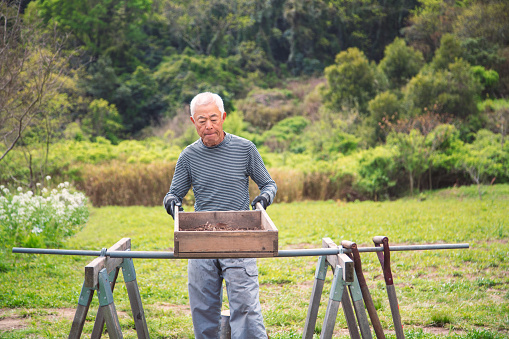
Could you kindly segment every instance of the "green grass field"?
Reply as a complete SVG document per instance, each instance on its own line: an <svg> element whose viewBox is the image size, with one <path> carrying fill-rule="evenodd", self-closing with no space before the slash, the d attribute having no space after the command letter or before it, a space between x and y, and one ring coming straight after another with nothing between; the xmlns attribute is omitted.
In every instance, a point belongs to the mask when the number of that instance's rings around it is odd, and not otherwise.
<svg viewBox="0 0 509 339"><path fill-rule="evenodd" d="M495 185L484 190L483 200L479 202L476 187L465 187L433 192L418 198L384 202L303 202L273 205L267 210L279 231L279 249L321 248L321 238L328 237L338 244L343 240L351 240L362 246L373 246L371 240L374 235L388 235L391 245L438 243L470 243L470 249L402 252L393 252L391 256L393 274L406 338L509 338L509 185ZM68 336L84 277L84 267L93 257L11 254L17 263L0 271L0 338L64 338ZM261 302L266 326L271 338L300 338L306 315L317 259L313 257L271 258L258 259ZM186 260L135 260L134 265L151 338L194 338L188 304ZM65 243L65 248L97 250L110 246L125 236L131 238L132 250L171 251L173 244L172 220L161 207L108 207L92 208L90 220L84 229ZM364 272L381 321L389 337L395 337L381 269L375 253L361 253ZM120 275L114 295L124 338L136 338L126 288ZM316 330L320 330L327 305L332 274L329 269ZM337 319L334 338L347 337L349 333L341 310ZM98 304L94 297L83 333L90 336Z"/></svg>

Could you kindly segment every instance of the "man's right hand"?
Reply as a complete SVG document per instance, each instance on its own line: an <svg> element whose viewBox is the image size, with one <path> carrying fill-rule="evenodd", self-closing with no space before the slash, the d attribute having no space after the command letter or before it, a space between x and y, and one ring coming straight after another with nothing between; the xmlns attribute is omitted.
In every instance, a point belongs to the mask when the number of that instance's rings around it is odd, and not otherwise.
<svg viewBox="0 0 509 339"><path fill-rule="evenodd" d="M172 216L173 220L174 218L175 212L175 208L178 207L179 211L183 211L183 209L181 206L181 202L176 198L170 198L166 200L164 204L165 206L165 208L168 214Z"/></svg>

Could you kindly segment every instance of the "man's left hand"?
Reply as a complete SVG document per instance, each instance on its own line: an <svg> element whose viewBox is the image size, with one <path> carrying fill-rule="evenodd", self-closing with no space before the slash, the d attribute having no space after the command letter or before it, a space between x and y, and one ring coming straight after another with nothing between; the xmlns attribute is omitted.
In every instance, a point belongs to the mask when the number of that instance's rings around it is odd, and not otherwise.
<svg viewBox="0 0 509 339"><path fill-rule="evenodd" d="M261 194L255 198L251 204L252 206L252 210L255 210L256 208L256 203L258 203L259 202L265 210L268 208L269 204L268 196L265 194L263 193Z"/></svg>

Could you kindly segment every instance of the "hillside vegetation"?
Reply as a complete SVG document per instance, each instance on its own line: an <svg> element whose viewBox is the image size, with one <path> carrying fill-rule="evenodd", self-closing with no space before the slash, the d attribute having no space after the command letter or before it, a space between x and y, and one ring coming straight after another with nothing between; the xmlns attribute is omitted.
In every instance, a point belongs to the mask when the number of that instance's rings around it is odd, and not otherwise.
<svg viewBox="0 0 509 339"><path fill-rule="evenodd" d="M173 164L181 149L198 138L188 118L188 103L196 93L207 90L221 94L228 114L224 129L254 141L281 187L279 202L307 199L381 200L452 185L507 183L509 163L506 138L509 120L509 22L507 1L457 1L413 0L380 2L371 0L347 1L197 1L149 0L98 2L88 0L2 1L0 73L0 183L12 188L20 186L32 189L48 175L71 182L87 192L95 205L156 205L168 184ZM106 196L98 187L116 187L126 195Z"/></svg>

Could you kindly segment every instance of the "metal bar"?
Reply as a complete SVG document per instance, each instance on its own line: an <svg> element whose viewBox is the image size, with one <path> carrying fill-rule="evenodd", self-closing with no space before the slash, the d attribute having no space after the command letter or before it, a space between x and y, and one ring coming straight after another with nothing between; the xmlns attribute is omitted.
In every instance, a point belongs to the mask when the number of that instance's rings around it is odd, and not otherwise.
<svg viewBox="0 0 509 339"><path fill-rule="evenodd" d="M24 248L14 247L12 251L13 253L17 253L40 254L45 254L68 255L91 256L97 256L97 257L101 255L101 251L78 250L69 250L53 249L31 248Z"/></svg>
<svg viewBox="0 0 509 339"><path fill-rule="evenodd" d="M176 259L173 252L151 251L108 251L104 254L113 258L129 258L152 259ZM78 250L44 249L38 248L26 248L14 247L12 251L14 253L43 254L69 255L92 256L100 256L102 251ZM351 249L329 248L321 248L319 249L280 250L279 249L277 257L319 256L340 254L341 250L344 253L351 253ZM404 251L427 250L458 249L470 248L468 243L462 243L460 244L443 244L421 245L414 245L392 246L389 247L391 251ZM382 252L384 247L359 247L358 252Z"/></svg>

